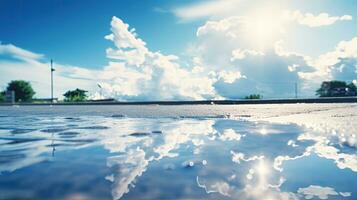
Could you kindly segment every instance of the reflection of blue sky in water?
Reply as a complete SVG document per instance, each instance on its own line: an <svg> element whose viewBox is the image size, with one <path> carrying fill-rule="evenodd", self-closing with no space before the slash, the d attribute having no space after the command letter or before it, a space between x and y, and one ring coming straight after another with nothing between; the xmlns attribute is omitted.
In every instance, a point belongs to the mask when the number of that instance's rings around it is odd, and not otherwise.
<svg viewBox="0 0 357 200"><path fill-rule="evenodd" d="M248 199L302 199L307 198L328 199L353 199L357 188L357 162L356 149L340 140L338 136L324 132L311 131L292 124L283 125L260 122L251 122L222 118L150 118L68 117L2 117L0 121L0 198L19 197L58 199L68 198L101 199L113 198L118 199Z"/></svg>

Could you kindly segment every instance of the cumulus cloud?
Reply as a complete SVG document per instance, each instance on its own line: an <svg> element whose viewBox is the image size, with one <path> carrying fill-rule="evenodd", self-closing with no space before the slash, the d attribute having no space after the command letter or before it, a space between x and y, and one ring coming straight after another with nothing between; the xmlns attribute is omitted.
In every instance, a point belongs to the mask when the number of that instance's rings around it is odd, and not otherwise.
<svg viewBox="0 0 357 200"><path fill-rule="evenodd" d="M219 0L215 1L205 1L177 7L172 10L173 14L183 22L206 18L213 19L222 19L236 15L238 12L242 16L253 18L266 12L270 13L270 15L277 15L274 20L281 20L289 22L297 22L298 24L310 27L318 27L331 25L339 21L349 21L353 19L352 15L332 16L326 12L318 13L320 14L305 13L299 10L290 10L289 6L286 1L275 0L268 5L262 0L253 0L249 1L239 0ZM259 3L259 7L255 6Z"/></svg>
<svg viewBox="0 0 357 200"><path fill-rule="evenodd" d="M217 97L212 86L215 79L211 77L204 76L196 69L187 69L179 65L178 57L171 55L164 55L158 52L152 52L147 49L144 41L137 37L133 29L129 30L129 26L119 19L113 16L111 26L112 33L104 38L113 41L115 48L107 48L107 57L112 60L103 69L91 70L85 68L73 66L63 65L55 62L55 96L61 96L67 90L77 87L88 90L94 94L96 93L96 84L99 82L103 89L103 94L108 97L114 97L120 100L162 100L203 99L209 99ZM33 85L37 92L37 97L46 97L49 90L49 76L44 76L45 74L49 74L49 63L41 60L43 56L20 48L13 45L1 45L0 54L5 55L10 54L11 60L1 60L0 65L0 72L7 75L1 77L1 84L4 85L12 79L22 79L29 80ZM237 74L228 74L223 76L231 80ZM39 73L44 77L39 78Z"/></svg>
<svg viewBox="0 0 357 200"><path fill-rule="evenodd" d="M115 77L103 84L105 89L110 91L115 94L118 99L148 99L152 100L189 99L200 99L213 98L216 96L213 86L212 88L213 79L192 72L192 69L186 69L179 64L178 60L179 58L173 55L164 55L158 52L153 52L147 49L144 42L138 38L133 30L129 31L129 26L118 18L113 17L111 25L112 34L104 37L114 42L116 49L108 48L107 53L108 58L117 59L109 64L116 67Z"/></svg>
<svg viewBox="0 0 357 200"><path fill-rule="evenodd" d="M311 27L316 27L332 25L338 21L347 21L352 20L352 16L350 15L336 16L331 16L327 13L321 13L317 15L316 15L309 13L302 13L301 11L297 10L295 11L285 11L284 16L287 20L295 21L301 25L303 25Z"/></svg>
<svg viewBox="0 0 357 200"><path fill-rule="evenodd" d="M245 18L239 17L230 17L216 21L209 21L198 29L197 33L198 41L195 53L200 59L202 64L206 66L206 70L220 71L222 68L231 72L239 73L239 77L226 81L223 79L218 79L214 86L218 95L228 98L239 98L250 94L257 93L261 94L266 97L281 97L294 96L295 84L297 82L301 84L300 88L313 86L317 87L317 84L312 85L306 83L307 79L300 74L310 74L316 70L314 67L309 64L306 56L284 50L281 44L276 41L267 43L265 48L257 50L258 46L251 42L255 38L250 38L248 33L251 22ZM310 91L304 90L306 95L313 94L310 88ZM291 66L294 66L294 70L291 70Z"/></svg>
<svg viewBox="0 0 357 200"><path fill-rule="evenodd" d="M173 13L183 21L187 21L213 16L221 16L234 11L235 10L236 10L237 3L239 3L242 1L238 0L222 0L214 1L210 0L212 1L206 1L189 5L187 6L180 7L173 9Z"/></svg>
<svg viewBox="0 0 357 200"><path fill-rule="evenodd" d="M134 29L117 17L113 17L111 23L111 33L104 38L113 42L113 46L105 50L109 60L108 64L101 69L94 70L81 67L55 63L55 96L61 97L65 91L77 87L89 90L94 98L111 97L124 101L137 100L179 100L224 99L241 98L251 94L261 94L266 98L273 97L295 97L295 88L297 83L300 96L313 96L316 89L322 81L332 79L357 81L357 52L356 48L357 38L339 43L334 51L326 53L315 59L298 53L285 50L279 39L283 33L279 31L282 26L279 22L267 29L269 34L251 34L261 29L264 24L259 23L246 16L232 16L217 20L210 20L198 28L196 34L197 38L189 52L192 59L188 65L182 65L183 61L179 57L151 51L146 45L145 41L138 37ZM10 58L0 60L0 72L7 75L1 77L0 84L4 85L12 79L22 79L29 80L34 86L38 97L47 97L49 93L49 73L49 64L44 55L32 52L10 44L0 44L0 54ZM336 20L349 20L348 16L342 16ZM102 86L101 94L97 90L97 82ZM41 73L41 78L37 75Z"/></svg>
<svg viewBox="0 0 357 200"><path fill-rule="evenodd" d="M260 36L252 34L256 29L260 30L249 17L234 16L218 20L210 20L197 29L197 35L198 41L195 47L195 51L190 51L200 60L201 65L205 66L206 70L219 71L222 69L228 70L232 73L239 73L239 77L228 80L221 77L213 84L217 94L225 98L240 98L250 94L257 93L261 94L265 97L291 97L295 96L295 88L297 83L299 96L310 97L314 95L315 91L319 86L322 81L334 79L343 80L356 80L356 40L355 38L350 41L343 41L338 44L335 51L324 54L317 58L312 58L302 54L285 50L283 41L279 39L284 35L279 32L273 34ZM263 46L259 42L259 38L265 38ZM341 19L350 19L347 17L341 17Z"/></svg>
<svg viewBox="0 0 357 200"><path fill-rule="evenodd" d="M233 83L237 80L241 78L244 78L239 71L232 71L234 72L226 71L223 70L219 72L218 77L224 81L226 83L232 84Z"/></svg>
<svg viewBox="0 0 357 200"><path fill-rule="evenodd" d="M327 72L331 78L335 79L344 80L351 80L349 81L357 80L357 37L355 37L349 41L341 41L337 46L334 51L328 52L324 54L319 56L315 61L314 65L321 70Z"/></svg>
<svg viewBox="0 0 357 200"><path fill-rule="evenodd" d="M129 30L129 25L124 23L119 18L113 17L111 24L112 27L111 30L113 33L106 36L105 35L105 39L109 40L114 42L114 43L117 48L116 50L109 48L106 50L107 54L107 57L126 61L130 65L134 65L138 66L144 63L146 54L149 53L146 47L146 43L139 38L136 37L135 29Z"/></svg>
<svg viewBox="0 0 357 200"><path fill-rule="evenodd" d="M250 55L254 55L252 56L259 55L264 55L264 53L259 51L251 50L245 49L247 50L235 49L237 50L233 50L232 55L231 61L240 60L244 59L245 58Z"/></svg>

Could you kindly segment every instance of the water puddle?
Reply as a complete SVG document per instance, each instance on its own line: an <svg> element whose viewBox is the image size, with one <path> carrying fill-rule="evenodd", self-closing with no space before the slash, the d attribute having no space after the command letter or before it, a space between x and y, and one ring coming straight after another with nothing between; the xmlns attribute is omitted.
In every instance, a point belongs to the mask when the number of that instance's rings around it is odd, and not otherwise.
<svg viewBox="0 0 357 200"><path fill-rule="evenodd" d="M0 122L0 199L248 199L356 199L357 183L357 157L355 147L347 145L332 133L312 131L293 124L276 124L235 120L225 116L214 117L146 118L128 118L121 115L109 117L38 117L1 117Z"/></svg>

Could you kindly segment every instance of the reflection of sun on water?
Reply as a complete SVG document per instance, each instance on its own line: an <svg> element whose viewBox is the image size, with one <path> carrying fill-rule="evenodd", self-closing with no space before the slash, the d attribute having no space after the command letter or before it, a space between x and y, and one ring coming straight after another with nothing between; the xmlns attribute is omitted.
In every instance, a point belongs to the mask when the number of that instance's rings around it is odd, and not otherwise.
<svg viewBox="0 0 357 200"><path fill-rule="evenodd" d="M269 169L267 165L266 164L263 159L261 159L255 169L256 169L257 172L260 178L266 177L269 173Z"/></svg>
<svg viewBox="0 0 357 200"><path fill-rule="evenodd" d="M266 159L262 158L258 160L257 161L254 166L250 169L248 174L247 175L248 182L247 185L247 192L255 199L262 199L263 196L265 200L266 199L273 199L270 192L269 187L269 179L271 175L270 167L271 162L270 164Z"/></svg>
<svg viewBox="0 0 357 200"><path fill-rule="evenodd" d="M263 128L259 130L259 133L262 135L266 135L268 133L266 128Z"/></svg>

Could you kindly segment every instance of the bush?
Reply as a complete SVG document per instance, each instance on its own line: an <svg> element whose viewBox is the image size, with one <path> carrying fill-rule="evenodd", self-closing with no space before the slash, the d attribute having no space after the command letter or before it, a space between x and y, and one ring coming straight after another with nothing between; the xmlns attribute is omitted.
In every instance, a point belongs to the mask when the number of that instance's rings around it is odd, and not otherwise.
<svg viewBox="0 0 357 200"><path fill-rule="evenodd" d="M0 92L0 102L4 102L5 100L5 92Z"/></svg>
<svg viewBox="0 0 357 200"><path fill-rule="evenodd" d="M252 94L250 95L245 97L245 99L262 99L262 96L259 94Z"/></svg>
<svg viewBox="0 0 357 200"><path fill-rule="evenodd" d="M64 94L62 95L65 97L64 101L69 102L79 102L87 100L87 94L86 96L87 91L83 90L77 88L77 89L72 91L70 90L68 91Z"/></svg>

